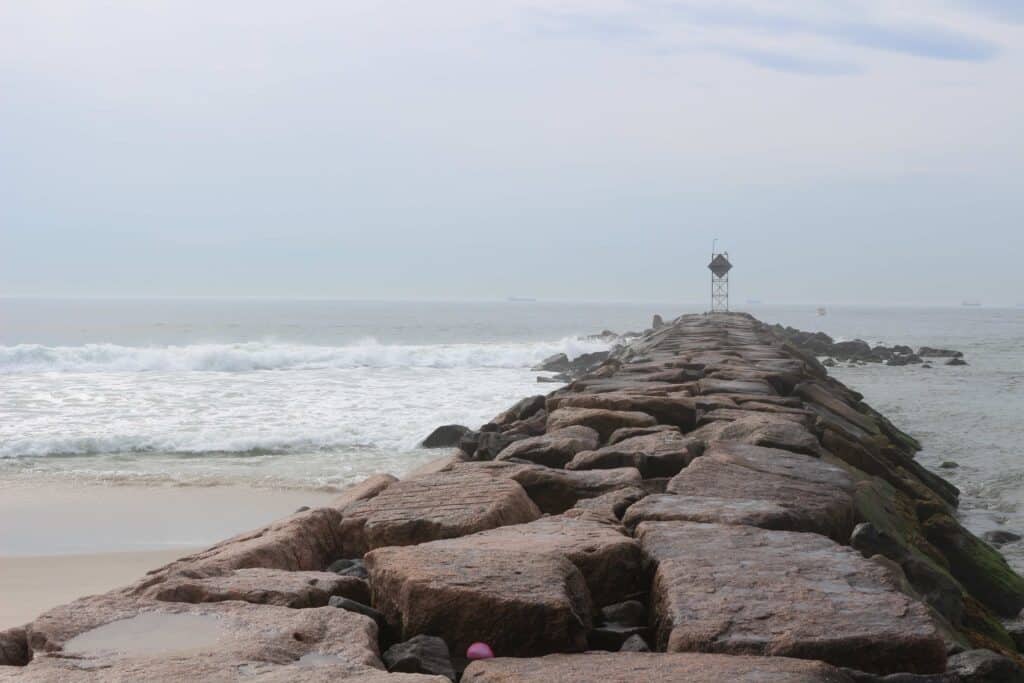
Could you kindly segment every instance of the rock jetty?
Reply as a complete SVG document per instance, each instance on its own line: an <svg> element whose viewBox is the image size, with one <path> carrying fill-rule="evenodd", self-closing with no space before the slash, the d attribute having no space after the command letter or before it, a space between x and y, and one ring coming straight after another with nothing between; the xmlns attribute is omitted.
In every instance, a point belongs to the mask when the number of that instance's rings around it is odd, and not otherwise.
<svg viewBox="0 0 1024 683"><path fill-rule="evenodd" d="M890 682L1016 681L1024 678L1018 640L1005 628L1024 608L1024 582L992 546L968 532L956 519L957 489L914 461L920 444L865 403L861 395L831 378L818 360L763 323L743 314L684 315L617 349L584 376L545 396L527 397L476 430L449 429L445 438L459 447L401 480L378 474L343 492L328 506L301 512L153 571L133 585L56 608L0 639L0 680L61 681L153 680L384 681L663 681Z"/></svg>
<svg viewBox="0 0 1024 683"><path fill-rule="evenodd" d="M930 368L929 360L946 360L945 365L967 365L961 351L923 346L916 351L909 346L897 344L890 347L880 343L874 346L863 340L836 341L830 336L822 332L809 332L776 324L771 328L775 333L801 350L816 356L825 357L824 366L833 367L839 362L846 362L856 365L875 363L893 366L922 365Z"/></svg>

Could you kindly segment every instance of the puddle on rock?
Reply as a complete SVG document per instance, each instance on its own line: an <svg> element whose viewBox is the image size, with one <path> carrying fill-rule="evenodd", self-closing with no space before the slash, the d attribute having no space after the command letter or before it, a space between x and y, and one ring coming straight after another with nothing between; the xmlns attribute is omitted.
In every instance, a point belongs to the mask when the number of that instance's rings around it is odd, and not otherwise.
<svg viewBox="0 0 1024 683"><path fill-rule="evenodd" d="M133 617L112 622L85 632L69 640L62 649L66 654L95 655L114 652L129 656L139 656L192 651L209 648L215 644L223 633L219 620L215 617L203 615L153 612L146 612Z"/></svg>

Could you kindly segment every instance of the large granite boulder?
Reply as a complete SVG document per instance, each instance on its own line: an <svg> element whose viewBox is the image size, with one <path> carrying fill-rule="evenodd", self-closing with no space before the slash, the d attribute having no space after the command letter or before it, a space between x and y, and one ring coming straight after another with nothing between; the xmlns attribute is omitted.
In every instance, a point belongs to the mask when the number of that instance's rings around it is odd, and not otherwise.
<svg viewBox="0 0 1024 683"><path fill-rule="evenodd" d="M32 657L32 652L28 645L26 629L21 626L0 631L0 666L23 666L29 663Z"/></svg>
<svg viewBox="0 0 1024 683"><path fill-rule="evenodd" d="M672 652L697 651L794 657L819 660L876 673L935 673L945 670L945 646L925 606L902 594L889 570L818 534L765 530L752 527L682 522L644 522L636 529L645 555L657 566L651 596L658 646Z"/></svg>
<svg viewBox="0 0 1024 683"><path fill-rule="evenodd" d="M500 452L495 460L514 460L531 462L535 464L556 468L564 467L577 453L597 448L600 438L596 430L583 426L572 426L549 432L543 435L524 439L513 443Z"/></svg>
<svg viewBox="0 0 1024 683"><path fill-rule="evenodd" d="M730 421L716 421L694 430L688 436L708 444L718 441L735 441L755 445L781 449L811 455L819 455L824 451L816 436L800 424L775 416L751 411L750 415Z"/></svg>
<svg viewBox="0 0 1024 683"><path fill-rule="evenodd" d="M546 401L546 397L542 395L533 395L520 400L491 420L490 424L496 425L500 427L506 427L518 421L526 420L532 417L540 411L544 410Z"/></svg>
<svg viewBox="0 0 1024 683"><path fill-rule="evenodd" d="M458 446L462 436L469 432L469 428L462 425L452 424L440 426L434 429L420 444L422 448L446 448Z"/></svg>
<svg viewBox="0 0 1024 683"><path fill-rule="evenodd" d="M751 417L759 417L766 418L765 413L773 419L790 421L806 427L813 425L813 416L790 412L780 412L775 405L766 410L757 410L754 403L747 403L737 408L720 408L701 413L698 419L697 426L702 427L711 423L721 421L733 421Z"/></svg>
<svg viewBox="0 0 1024 683"><path fill-rule="evenodd" d="M365 580L352 576L344 576L331 572L305 571L287 571L274 569L249 568L231 571L222 575L202 577L178 574L148 588L142 593L143 597L161 601L195 603L234 601L302 608L326 606L332 596L341 596L365 603L369 601L369 589Z"/></svg>
<svg viewBox="0 0 1024 683"><path fill-rule="evenodd" d="M829 536L841 542L848 540L854 521L854 482L844 470L811 457L780 450L732 442L721 442L715 444L700 458L670 481L666 490L668 495L649 496L628 509L624 521L628 528L634 528L643 521L674 520L730 524L744 524L769 529L814 532Z"/></svg>
<svg viewBox="0 0 1024 683"><path fill-rule="evenodd" d="M821 406L870 434L877 435L881 433L879 425L867 415L859 411L831 392L824 386L817 382L803 382L795 387L795 394L808 401Z"/></svg>
<svg viewBox="0 0 1024 683"><path fill-rule="evenodd" d="M557 409L547 415L547 428L549 432L575 425L580 425L592 428L600 435L602 442L606 441L615 430L626 427L648 427L657 424L656 419L647 413L635 411L621 411L593 408L574 408L569 407Z"/></svg>
<svg viewBox="0 0 1024 683"><path fill-rule="evenodd" d="M512 480L520 484L531 499L543 513L559 514L577 504L581 500L593 498L621 489L640 486L643 481L639 471L634 468L623 468L608 470L580 471L568 471L533 465L501 461L480 463L458 463L451 466L448 471L464 472L469 471Z"/></svg>
<svg viewBox="0 0 1024 683"><path fill-rule="evenodd" d="M376 624L365 616L328 607L301 609L233 602L198 604L154 602L110 594L83 599L47 612L30 625L29 640L37 656L27 667L12 670L12 680L47 681L102 681L235 680L248 677L271 680L445 681L428 677L388 678L378 655ZM0 681L7 678L8 671L0 670Z"/></svg>
<svg viewBox="0 0 1024 683"><path fill-rule="evenodd" d="M689 464L703 451L703 443L695 439L684 436L677 431L663 431L629 438L596 450L585 451L578 453L565 465L565 469L574 470L612 469L624 467L635 467L644 478L661 477L672 477Z"/></svg>
<svg viewBox="0 0 1024 683"><path fill-rule="evenodd" d="M345 509L354 503L374 497L386 488L399 480L395 476L385 473L376 473L344 489L330 502L329 507L339 510L343 513Z"/></svg>
<svg viewBox="0 0 1024 683"><path fill-rule="evenodd" d="M340 510L333 508L318 508L297 513L257 530L239 535L199 552L186 556L159 569L151 571L135 587L135 591L142 591L154 584L164 581L167 577L184 573L194 576L215 576L237 569L257 567L293 571L321 570L342 553L342 541L339 526L342 516Z"/></svg>
<svg viewBox="0 0 1024 683"><path fill-rule="evenodd" d="M688 396L661 396L614 392L607 393L567 393L550 396L547 400L548 411L553 411L563 408L576 408L599 409L621 412L640 412L654 417L659 423L678 427L684 430L692 429L695 425L696 407L692 398Z"/></svg>
<svg viewBox="0 0 1024 683"><path fill-rule="evenodd" d="M520 485L514 481L491 476L471 469L451 470L400 481L388 487L377 496L349 507L339 526L344 550L336 556L354 557L374 548L392 545L409 545L439 539L456 537L503 525L527 522L540 517L540 511Z"/></svg>
<svg viewBox="0 0 1024 683"><path fill-rule="evenodd" d="M612 604L647 590L639 545L634 539L624 534L618 525L584 516L559 516L546 516L528 524L506 526L451 540L434 542L431 547L445 549L455 555L467 550L481 551L515 549L526 553L565 558L577 566L585 579L593 602L597 606Z"/></svg>
<svg viewBox="0 0 1024 683"><path fill-rule="evenodd" d="M729 379L710 378L697 381L699 394L706 395L719 393L730 394L778 395L778 392L767 381L756 379L745 380L739 379Z"/></svg>
<svg viewBox="0 0 1024 683"><path fill-rule="evenodd" d="M622 441L636 437L667 432L681 434L680 428L670 425L663 425L659 424L651 427L629 428L622 428L617 430L611 434L608 440L608 445L613 445Z"/></svg>
<svg viewBox="0 0 1024 683"><path fill-rule="evenodd" d="M581 517L606 522L617 523L622 520L625 513L631 506L648 495L649 491L637 486L631 486L612 491L597 497L580 500L571 508L565 511L565 516L574 517Z"/></svg>
<svg viewBox="0 0 1024 683"><path fill-rule="evenodd" d="M580 651L586 647L586 636L591 627L592 607L585 580L577 567L566 558L513 547L500 549L461 547L455 553L447 541L412 546L380 548L366 555L374 605L383 612L389 624L403 640L423 633L440 636L457 652L464 652L472 642L487 642L499 656L527 656L562 651Z"/></svg>
<svg viewBox="0 0 1024 683"><path fill-rule="evenodd" d="M949 564L950 572L970 593L1000 616L1015 618L1024 608L1024 578L1015 572L998 551L971 533L949 514L938 512L925 519L923 527L927 540L942 552Z"/></svg>
<svg viewBox="0 0 1024 683"><path fill-rule="evenodd" d="M541 681L564 683L636 683L640 681L674 681L689 683L853 683L851 679L835 668L823 663L779 657L728 656L709 654L619 653L556 654L535 658L498 658L472 662L461 679L465 683L533 683Z"/></svg>

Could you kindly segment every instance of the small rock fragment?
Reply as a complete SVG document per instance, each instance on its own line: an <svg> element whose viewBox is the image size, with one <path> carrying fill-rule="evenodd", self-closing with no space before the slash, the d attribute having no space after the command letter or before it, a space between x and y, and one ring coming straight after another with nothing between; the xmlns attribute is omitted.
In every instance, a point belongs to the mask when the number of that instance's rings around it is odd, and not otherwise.
<svg viewBox="0 0 1024 683"><path fill-rule="evenodd" d="M463 435L470 431L467 427L455 424L450 424L438 427L429 434L420 444L422 448L445 448L458 446L459 442Z"/></svg>
<svg viewBox="0 0 1024 683"><path fill-rule="evenodd" d="M634 634L625 640L622 646L620 647L619 652L651 652L650 648L648 644L642 636L638 634Z"/></svg>
<svg viewBox="0 0 1024 683"><path fill-rule="evenodd" d="M350 599L339 596L332 596L327 604L331 607L334 607L362 614L369 617L375 621L380 629L384 629L387 625L383 614L377 610L369 606Z"/></svg>
<svg viewBox="0 0 1024 683"><path fill-rule="evenodd" d="M999 529L988 531L982 534L982 538L993 546L998 547L1009 543L1013 543L1022 540L1023 537L1019 534L1005 530Z"/></svg>
<svg viewBox="0 0 1024 683"><path fill-rule="evenodd" d="M416 673L439 675L455 681L455 673L451 660L449 650L444 640L436 636L418 635L403 642L393 645L383 653L382 658L389 672Z"/></svg>

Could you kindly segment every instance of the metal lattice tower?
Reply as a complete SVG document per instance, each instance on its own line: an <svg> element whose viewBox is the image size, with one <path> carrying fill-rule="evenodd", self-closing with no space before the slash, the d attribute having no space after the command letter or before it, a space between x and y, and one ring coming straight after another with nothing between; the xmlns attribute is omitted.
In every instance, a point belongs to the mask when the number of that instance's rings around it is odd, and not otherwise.
<svg viewBox="0 0 1024 683"><path fill-rule="evenodd" d="M732 265L728 259L728 252L714 253L713 246L712 259L708 266L711 273L711 312L729 312L729 280L728 275Z"/></svg>

